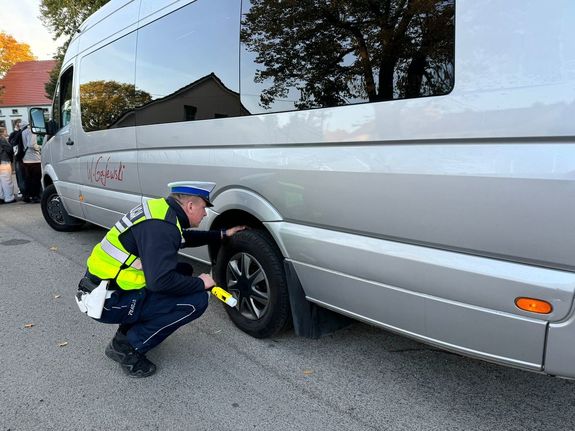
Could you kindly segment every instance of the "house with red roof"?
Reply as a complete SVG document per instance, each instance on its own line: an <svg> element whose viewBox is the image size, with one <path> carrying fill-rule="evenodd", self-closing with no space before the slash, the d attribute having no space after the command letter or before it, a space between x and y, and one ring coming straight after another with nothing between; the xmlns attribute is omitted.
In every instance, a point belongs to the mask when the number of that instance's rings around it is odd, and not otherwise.
<svg viewBox="0 0 575 431"><path fill-rule="evenodd" d="M29 108L34 107L43 107L47 113L51 114L51 109L52 101L45 96L45 85L49 80L50 73L57 63L53 60L44 60L42 61L29 61L17 63L12 67L0 81L0 127L5 127L9 133L14 129L14 125L17 120L28 119Z"/></svg>

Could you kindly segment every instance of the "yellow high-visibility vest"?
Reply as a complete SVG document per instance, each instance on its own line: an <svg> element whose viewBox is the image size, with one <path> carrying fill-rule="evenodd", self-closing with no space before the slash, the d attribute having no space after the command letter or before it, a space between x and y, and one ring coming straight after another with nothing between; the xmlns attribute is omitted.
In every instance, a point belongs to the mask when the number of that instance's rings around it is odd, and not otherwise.
<svg viewBox="0 0 575 431"><path fill-rule="evenodd" d="M95 246L87 262L88 271L100 279L114 279L119 287L124 290L142 289L146 284L141 262L138 256L131 254L124 248L119 239L119 235L142 221L152 219L165 220L169 206L164 198L146 201L129 212L110 229L102 241ZM176 217L176 224L182 236L182 229Z"/></svg>

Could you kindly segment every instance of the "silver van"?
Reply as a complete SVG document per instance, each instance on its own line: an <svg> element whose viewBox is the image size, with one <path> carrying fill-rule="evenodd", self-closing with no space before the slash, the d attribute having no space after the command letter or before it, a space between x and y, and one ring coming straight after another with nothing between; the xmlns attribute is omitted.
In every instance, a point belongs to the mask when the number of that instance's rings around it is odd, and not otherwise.
<svg viewBox="0 0 575 431"><path fill-rule="evenodd" d="M54 230L77 230L85 220L109 228L125 212L144 200L166 195L168 182L180 180L215 181L214 206L201 225L205 230L247 223L252 228L218 248L195 249L191 257L213 265L216 279L240 301L228 314L238 327L256 337L270 337L293 323L296 334L317 338L354 318L460 354L558 376L575 378L575 2L442 0L412 1L401 0L317 2L298 0L112 0L81 25L65 56L53 107L53 119L45 122L40 110L31 111L33 131L52 136L43 149L43 215Z"/></svg>

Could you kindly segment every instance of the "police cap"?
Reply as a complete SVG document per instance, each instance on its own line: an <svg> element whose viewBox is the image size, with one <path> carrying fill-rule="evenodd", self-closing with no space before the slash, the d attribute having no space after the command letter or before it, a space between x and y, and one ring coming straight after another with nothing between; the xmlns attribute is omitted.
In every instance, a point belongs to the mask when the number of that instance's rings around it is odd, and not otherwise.
<svg viewBox="0 0 575 431"><path fill-rule="evenodd" d="M167 184L171 193L188 195L201 197L206 203L206 207L212 207L213 205L210 201L210 193L215 187L216 183L212 182L186 181L179 181Z"/></svg>

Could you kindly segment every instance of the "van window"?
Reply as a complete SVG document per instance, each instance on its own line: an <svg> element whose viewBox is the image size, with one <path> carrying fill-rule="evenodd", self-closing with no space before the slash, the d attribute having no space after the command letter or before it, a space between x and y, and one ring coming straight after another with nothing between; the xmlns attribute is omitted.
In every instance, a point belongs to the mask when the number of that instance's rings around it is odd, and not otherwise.
<svg viewBox="0 0 575 431"><path fill-rule="evenodd" d="M52 112L53 118L59 129L69 124L71 117L71 109L73 81L73 69L71 66L62 74L56 88Z"/></svg>
<svg viewBox="0 0 575 431"><path fill-rule="evenodd" d="M71 67L63 77L61 84L62 87L60 112L61 112L61 128L69 124L71 119L72 101L72 95L73 71Z"/></svg>
<svg viewBox="0 0 575 431"><path fill-rule="evenodd" d="M210 119L222 116L230 117L242 115L239 94L239 79L238 75L240 6L237 0L198 0L139 29L136 68L136 91L150 96L149 101L141 97L136 114L136 123L140 125Z"/></svg>
<svg viewBox="0 0 575 431"><path fill-rule="evenodd" d="M83 129L88 132L112 128L134 126L133 110L135 105L151 99L151 95L136 90L134 82L134 72L136 37L137 33L133 32L87 55L81 60L79 77L80 85L80 98L81 116Z"/></svg>
<svg viewBox="0 0 575 431"><path fill-rule="evenodd" d="M454 79L454 18L455 0L406 1L402 0L371 1L357 0L345 0L334 2L317 2L309 0L285 0L280 2L267 0L244 0L242 4L241 43L241 79L242 101L251 113L269 112L335 106L446 94L452 90Z"/></svg>

